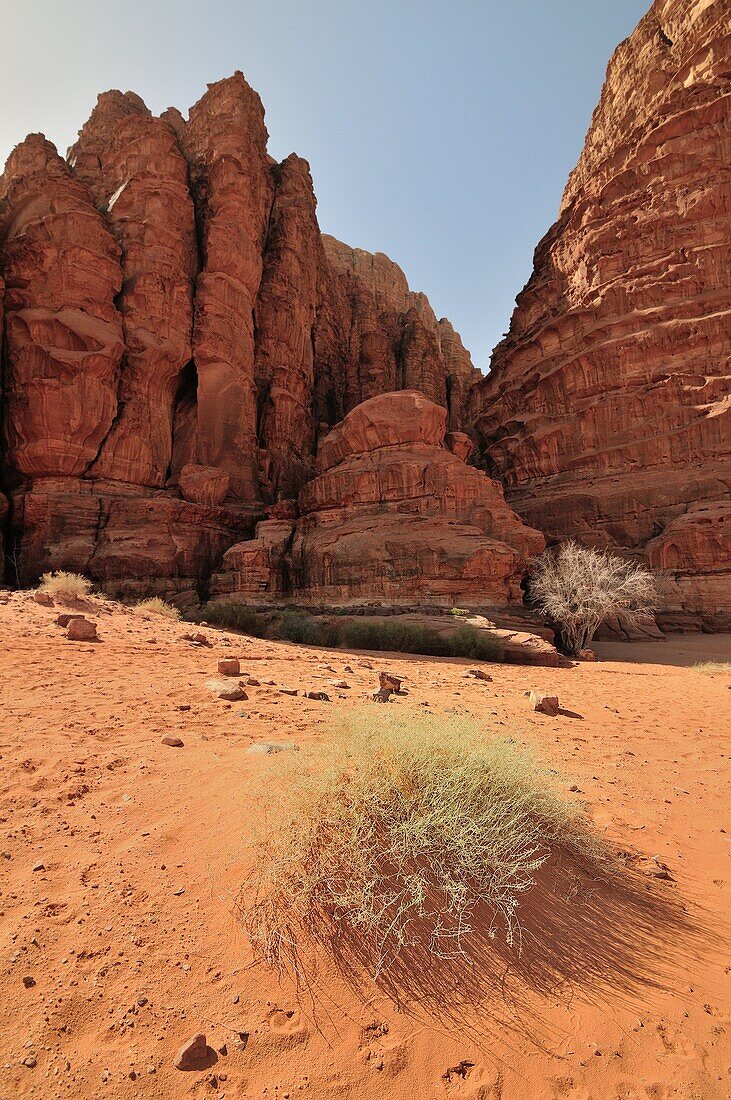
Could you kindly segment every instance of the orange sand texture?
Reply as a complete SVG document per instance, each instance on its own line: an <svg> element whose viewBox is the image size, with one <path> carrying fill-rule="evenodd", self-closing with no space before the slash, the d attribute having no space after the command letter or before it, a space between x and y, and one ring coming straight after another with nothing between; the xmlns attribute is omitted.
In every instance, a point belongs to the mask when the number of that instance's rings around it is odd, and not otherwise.
<svg viewBox="0 0 731 1100"><path fill-rule="evenodd" d="M652 644L599 646L601 662L559 669L489 665L493 683L463 677L469 662L327 651L251 639L205 627L213 646L199 649L182 639L191 626L150 618L106 601L91 600L101 639L96 645L70 642L55 622L57 610L37 606L29 593L13 593L0 608L0 970L0 1097L180 1097L393 1100L516 1100L520 1098L726 1098L731 1095L727 937L730 676L701 674L692 663L731 657L731 638L685 637ZM259 740L325 741L334 718L367 701L382 668L404 676L409 695L387 704L404 712L472 715L493 731L531 744L565 775L569 797L586 800L597 825L626 854L618 881L609 891L587 883L573 899L549 884L525 907L522 956L493 941L477 942L471 961L397 967L379 986L322 958L300 989L254 961L232 910L236 892L252 860L250 823L264 810L277 758L245 752ZM249 689L249 702L226 704L205 687L222 656L240 656L246 673L275 685ZM173 1064L179 1046L198 1031L205 1031L211 1053L204 1069L180 1071ZM554 719L531 711L525 691L557 693L566 712ZM329 691L329 704L281 694L280 687ZM183 738L183 749L160 744L166 733ZM350 687L336 690L327 682L344 678Z"/></svg>

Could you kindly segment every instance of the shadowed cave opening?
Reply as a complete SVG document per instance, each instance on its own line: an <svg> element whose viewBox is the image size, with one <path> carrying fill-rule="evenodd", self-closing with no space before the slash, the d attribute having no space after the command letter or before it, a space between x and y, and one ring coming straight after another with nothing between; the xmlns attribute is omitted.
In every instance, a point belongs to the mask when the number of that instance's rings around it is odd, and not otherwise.
<svg viewBox="0 0 731 1100"><path fill-rule="evenodd" d="M190 360L181 371L173 404L171 461L166 482L170 484L176 484L183 466L196 460L197 410L198 378L197 370L194 360Z"/></svg>

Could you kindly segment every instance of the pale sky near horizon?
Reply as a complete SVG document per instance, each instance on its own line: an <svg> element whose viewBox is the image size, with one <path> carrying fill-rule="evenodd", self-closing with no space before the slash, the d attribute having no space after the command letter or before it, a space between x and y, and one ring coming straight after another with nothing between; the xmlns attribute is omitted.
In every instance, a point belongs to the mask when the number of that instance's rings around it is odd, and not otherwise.
<svg viewBox="0 0 731 1100"><path fill-rule="evenodd" d="M321 228L352 245L386 253L404 269L412 289L426 291L437 316L448 316L483 371L488 367L491 350L508 327L515 297L530 275L533 249L556 217L564 184L578 157L611 53L649 8L649 0L368 0L194 0L0 0L0 165L26 133L42 130L64 154L103 89L135 90L156 113L173 104L185 114L210 83L241 69L264 103L271 153L279 160L293 150L311 162Z"/></svg>

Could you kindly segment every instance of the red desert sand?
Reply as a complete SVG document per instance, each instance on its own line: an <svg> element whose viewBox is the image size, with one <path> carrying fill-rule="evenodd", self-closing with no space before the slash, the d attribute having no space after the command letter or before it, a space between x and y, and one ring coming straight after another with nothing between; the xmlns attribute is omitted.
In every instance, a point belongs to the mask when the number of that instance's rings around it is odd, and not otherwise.
<svg viewBox="0 0 731 1100"><path fill-rule="evenodd" d="M0 604L1 799L2 1063L0 1097L272 1097L510 1100L528 1097L725 1099L729 1094L728 899L729 673L701 673L693 663L730 658L730 636L673 638L659 643L598 645L601 661L559 669L488 665L491 681L464 675L474 662L311 649L202 628L210 647L184 640L191 627L93 598L84 602L100 640L74 643L56 622L57 612L19 591ZM408 694L390 699L400 713L473 716L491 730L533 746L565 776L568 797L585 800L598 828L623 853L619 873L609 889L585 882L576 897L543 894L543 904L523 903L523 953L490 941L469 961L437 962L425 973L389 973L378 983L342 974L331 959L298 984L255 961L234 911L235 896L251 862L251 823L264 809L277 757L246 750L269 741L326 742L334 722L356 704L384 713L370 698L384 670L402 678ZM207 685L221 659L240 658L242 676L259 681L244 703L225 703ZM555 718L532 710L529 690L560 698L562 710ZM302 697L309 691L326 691L331 701Z"/></svg>

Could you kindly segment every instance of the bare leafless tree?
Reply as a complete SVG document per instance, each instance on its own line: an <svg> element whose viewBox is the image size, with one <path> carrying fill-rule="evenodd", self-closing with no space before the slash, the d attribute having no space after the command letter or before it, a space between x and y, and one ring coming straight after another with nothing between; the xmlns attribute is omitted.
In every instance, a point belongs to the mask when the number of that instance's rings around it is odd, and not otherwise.
<svg viewBox="0 0 731 1100"><path fill-rule="evenodd" d="M533 601L542 614L559 628L563 650L569 655L577 656L589 643L598 627L611 616L619 614L627 625L639 623L656 609L657 593L656 579L650 571L636 562L624 559L608 552L583 547L570 540L554 550L547 551L536 560L530 579L530 593Z"/></svg>

